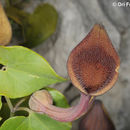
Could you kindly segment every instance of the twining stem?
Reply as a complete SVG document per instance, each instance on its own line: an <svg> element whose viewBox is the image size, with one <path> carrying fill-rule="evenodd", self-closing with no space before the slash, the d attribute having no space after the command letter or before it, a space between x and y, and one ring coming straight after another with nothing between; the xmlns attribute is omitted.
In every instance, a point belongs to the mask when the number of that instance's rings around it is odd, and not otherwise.
<svg viewBox="0 0 130 130"><path fill-rule="evenodd" d="M44 113L48 115L52 118L59 121L66 122L70 122L78 118L82 115L86 113L88 110L88 109L90 106L93 100L91 96L83 94L84 93L81 93L81 97L79 103L75 106L68 108L62 108L54 106L50 104L44 104L42 103L33 96L32 95L33 102L37 104L38 106L39 104L39 110L36 112L43 113Z"/></svg>
<svg viewBox="0 0 130 130"><path fill-rule="evenodd" d="M26 99L27 98L23 98L19 101L17 103L14 108L13 106L10 99L7 97L5 97L6 100L10 110L10 117L12 117L16 111L20 111L23 110L28 112L32 111L31 110L25 107L19 107Z"/></svg>
<svg viewBox="0 0 130 130"><path fill-rule="evenodd" d="M18 101L14 108L14 112L26 99L27 98L23 98L19 101Z"/></svg>
<svg viewBox="0 0 130 130"><path fill-rule="evenodd" d="M10 99L9 98L5 96L5 98L9 107L10 111L10 117L12 117L14 112L14 109Z"/></svg>
<svg viewBox="0 0 130 130"><path fill-rule="evenodd" d="M19 107L14 111L28 111L26 112L31 113L32 112L29 108L25 107Z"/></svg>

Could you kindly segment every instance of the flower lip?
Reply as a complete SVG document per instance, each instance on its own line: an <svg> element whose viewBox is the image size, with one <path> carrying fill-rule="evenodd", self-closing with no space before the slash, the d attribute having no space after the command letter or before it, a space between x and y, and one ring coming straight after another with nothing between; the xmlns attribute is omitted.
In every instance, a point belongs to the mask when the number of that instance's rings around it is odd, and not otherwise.
<svg viewBox="0 0 130 130"><path fill-rule="evenodd" d="M118 75L118 70L120 62L117 54L103 26L96 24L93 28L91 32L73 49L68 59L67 65L68 69L68 73L72 82L78 89L86 94L88 94L96 96L104 93L110 89L113 85L117 79Z"/></svg>

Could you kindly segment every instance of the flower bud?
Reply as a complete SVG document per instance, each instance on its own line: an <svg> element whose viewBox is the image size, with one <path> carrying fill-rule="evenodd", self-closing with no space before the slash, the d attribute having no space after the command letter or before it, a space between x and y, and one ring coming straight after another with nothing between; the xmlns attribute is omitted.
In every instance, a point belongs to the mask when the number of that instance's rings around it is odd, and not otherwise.
<svg viewBox="0 0 130 130"><path fill-rule="evenodd" d="M12 31L11 26L7 17L5 13L1 3L0 4L0 45L6 45L10 42L12 35Z"/></svg>
<svg viewBox="0 0 130 130"><path fill-rule="evenodd" d="M75 87L76 87L82 92L90 95L95 96L103 94L111 88L113 88L112 87L117 79L118 75L118 70L120 62L118 55L115 50L103 26L96 24L90 32L72 51L68 59L67 65L68 71L69 76L71 80Z"/></svg>
<svg viewBox="0 0 130 130"><path fill-rule="evenodd" d="M40 107L43 105L48 106L46 105L51 104L52 106L53 101L51 96L47 90L38 90L40 91L36 91L31 97L29 101L29 107L33 110L38 112L39 111L43 108Z"/></svg>
<svg viewBox="0 0 130 130"><path fill-rule="evenodd" d="M101 101L97 100L95 100L91 109L90 110L84 117L80 122L79 126L79 130L115 130L114 124L113 123L108 115L108 114L103 105Z"/></svg>

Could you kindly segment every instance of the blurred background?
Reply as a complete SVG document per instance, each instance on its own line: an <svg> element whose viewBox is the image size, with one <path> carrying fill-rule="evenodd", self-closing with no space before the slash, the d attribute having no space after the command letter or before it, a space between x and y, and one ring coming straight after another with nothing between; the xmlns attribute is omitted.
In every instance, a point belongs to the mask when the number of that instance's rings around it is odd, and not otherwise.
<svg viewBox="0 0 130 130"><path fill-rule="evenodd" d="M38 45L31 48L44 57L50 64L58 74L64 77L68 77L66 65L67 60L69 55L71 51L88 33L96 22L104 25L107 32L112 42L120 57L121 63L119 72L119 76L118 80L114 86L110 91L103 95L98 97L97 98L102 100L108 112L109 112L110 116L116 127L116 130L130 130L130 84L130 26L130 0L25 0L19 1L21 0L15 0L17 6L18 1L22 3L24 1L24 5L21 5L23 10L29 13L32 13L38 5L42 4L44 2L51 4L56 10L58 15L57 26L56 24L56 29L53 34L52 34L42 42ZM52 87L54 87L61 91L67 98L70 104L71 105L76 105L79 99L79 93L77 89L71 84L71 82L66 83L53 85ZM22 32L19 30L19 26L10 19L11 23L13 27L13 37L12 42L11 40L12 45L21 43L24 41L24 37L21 36ZM79 120L73 122L73 130L78 130L78 124ZM6 1L2 0L3 5ZM42 18L42 14L40 17ZM38 26L42 26L41 24Z"/></svg>

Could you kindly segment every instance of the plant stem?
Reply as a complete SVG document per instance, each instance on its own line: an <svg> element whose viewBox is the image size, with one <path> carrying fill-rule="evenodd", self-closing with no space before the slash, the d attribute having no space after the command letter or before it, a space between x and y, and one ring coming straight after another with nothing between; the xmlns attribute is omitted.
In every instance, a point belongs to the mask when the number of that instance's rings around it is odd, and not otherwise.
<svg viewBox="0 0 130 130"><path fill-rule="evenodd" d="M29 108L25 107L19 107L14 111L28 111L26 112L31 113L32 112Z"/></svg>
<svg viewBox="0 0 130 130"><path fill-rule="evenodd" d="M27 99L25 98L23 98L19 101L18 101L14 108L14 113L18 107Z"/></svg>
<svg viewBox="0 0 130 130"><path fill-rule="evenodd" d="M10 99L9 98L5 96L5 98L9 107L10 111L10 117L12 117L14 112L14 109Z"/></svg>
<svg viewBox="0 0 130 130"><path fill-rule="evenodd" d="M16 111L23 110L28 112L32 111L27 108L25 107L19 107L26 99L27 98L23 98L18 102L17 103L14 108L13 106L10 99L7 97L5 97L6 100L10 110L10 117L12 117Z"/></svg>

